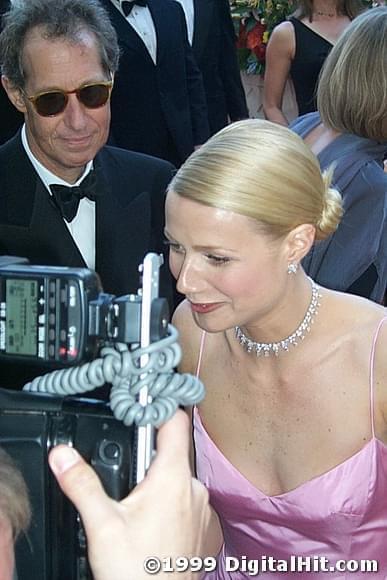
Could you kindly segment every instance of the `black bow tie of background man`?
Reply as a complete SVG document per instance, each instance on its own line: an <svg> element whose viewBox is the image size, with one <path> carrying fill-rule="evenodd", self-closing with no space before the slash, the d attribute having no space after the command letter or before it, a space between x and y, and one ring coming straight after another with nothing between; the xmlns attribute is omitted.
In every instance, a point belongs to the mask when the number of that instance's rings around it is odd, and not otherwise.
<svg viewBox="0 0 387 580"><path fill-rule="evenodd" d="M132 9L133 9L134 5L142 6L143 7L147 5L147 0L125 0L121 2L121 7L126 17L130 14Z"/></svg>
<svg viewBox="0 0 387 580"><path fill-rule="evenodd" d="M57 184L50 185L50 190L52 194L55 205L59 210L62 216L67 222L71 222L75 217L77 213L79 205L81 199L85 197L93 201L101 194L98 190L98 182L95 171L91 171L78 186L65 186Z"/></svg>

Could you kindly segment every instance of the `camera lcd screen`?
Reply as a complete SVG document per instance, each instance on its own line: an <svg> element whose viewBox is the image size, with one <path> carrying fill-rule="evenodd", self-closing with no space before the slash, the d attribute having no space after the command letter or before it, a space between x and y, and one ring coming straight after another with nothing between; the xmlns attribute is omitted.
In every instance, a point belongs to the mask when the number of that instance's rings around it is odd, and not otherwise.
<svg viewBox="0 0 387 580"><path fill-rule="evenodd" d="M13 354L37 356L37 327L38 305L37 301L38 293L38 282L33 280L21 279L6 279L6 301L7 305L6 324L7 329L6 336L6 353Z"/></svg>

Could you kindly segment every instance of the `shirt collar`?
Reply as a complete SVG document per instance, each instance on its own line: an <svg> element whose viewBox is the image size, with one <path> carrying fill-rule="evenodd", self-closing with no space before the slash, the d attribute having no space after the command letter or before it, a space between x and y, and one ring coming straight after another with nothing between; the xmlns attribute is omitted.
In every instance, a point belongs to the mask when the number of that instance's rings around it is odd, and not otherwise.
<svg viewBox="0 0 387 580"><path fill-rule="evenodd" d="M122 15L126 18L126 17L122 9L121 5L123 0L110 0L113 5L120 11Z"/></svg>

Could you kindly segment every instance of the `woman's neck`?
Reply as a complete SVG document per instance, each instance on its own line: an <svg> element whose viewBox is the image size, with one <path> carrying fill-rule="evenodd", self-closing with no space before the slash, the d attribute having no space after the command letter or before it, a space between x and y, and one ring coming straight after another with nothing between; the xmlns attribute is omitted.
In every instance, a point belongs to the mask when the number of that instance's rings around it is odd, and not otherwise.
<svg viewBox="0 0 387 580"><path fill-rule="evenodd" d="M320 124L309 132L304 138L305 143L309 145L315 155L317 155L335 140L335 139L342 134L339 132L324 126L322 122Z"/></svg>
<svg viewBox="0 0 387 580"><path fill-rule="evenodd" d="M272 344L278 344L280 351L287 349L294 342L284 345L279 344L298 332L295 338L296 342L301 342L306 336L317 312L319 304L320 292L317 286L301 271L296 274L293 279L289 280L289 284L282 298L279 298L277 305L265 316L258 321L252 321L244 326L236 328L236 338L247 352L256 352L264 355L265 345L270 347L270 354L273 354ZM262 344L262 352L257 352Z"/></svg>
<svg viewBox="0 0 387 580"><path fill-rule="evenodd" d="M332 19L338 16L337 3L334 1L315 0L313 3L313 10L312 8L313 17L317 17L327 19Z"/></svg>

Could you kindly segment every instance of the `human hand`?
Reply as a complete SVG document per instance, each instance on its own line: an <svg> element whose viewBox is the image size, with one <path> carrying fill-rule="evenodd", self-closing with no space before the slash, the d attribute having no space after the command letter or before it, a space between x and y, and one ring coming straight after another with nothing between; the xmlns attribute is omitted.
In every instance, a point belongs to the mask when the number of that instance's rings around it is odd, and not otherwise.
<svg viewBox="0 0 387 580"><path fill-rule="evenodd" d="M95 580L150 580L150 574L144 571L143 564L147 557L154 556L161 559L166 557L199 556L203 550L203 542L210 520L210 511L207 491L197 480L191 477L188 455L190 432L188 416L182 411L178 411L173 418L160 428L157 437L157 453L144 480L120 503L107 496L95 472L73 448L61 445L50 451L49 464L62 490L74 504L82 518L88 541L89 560ZM173 575L180 580L190 580L195 575L181 572ZM161 573L155 577L161 577L166 580L172 577L172 573Z"/></svg>

